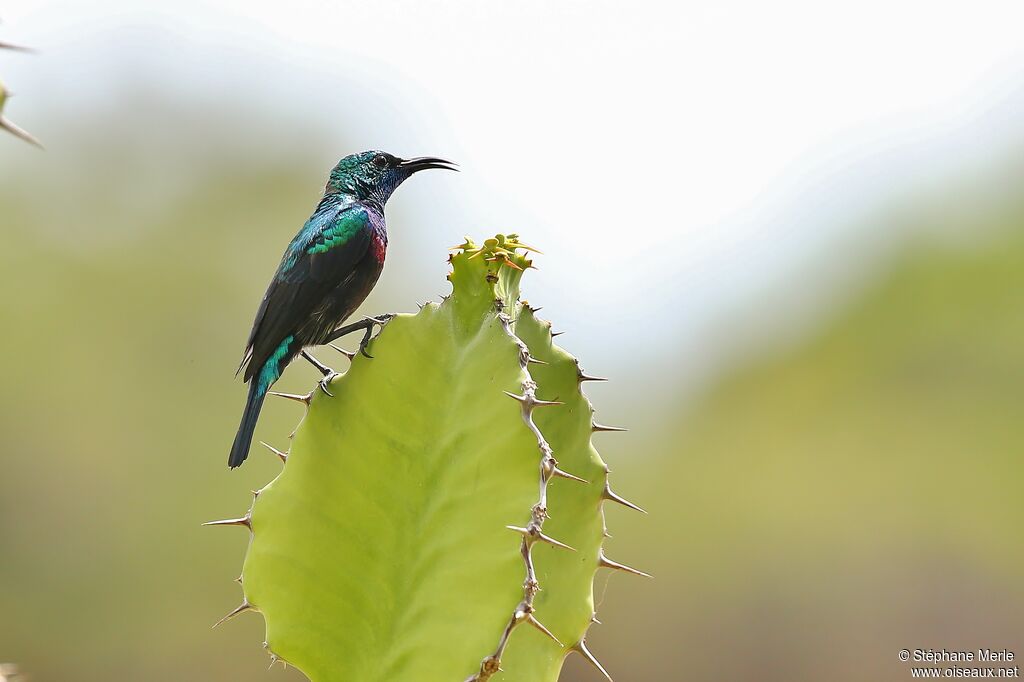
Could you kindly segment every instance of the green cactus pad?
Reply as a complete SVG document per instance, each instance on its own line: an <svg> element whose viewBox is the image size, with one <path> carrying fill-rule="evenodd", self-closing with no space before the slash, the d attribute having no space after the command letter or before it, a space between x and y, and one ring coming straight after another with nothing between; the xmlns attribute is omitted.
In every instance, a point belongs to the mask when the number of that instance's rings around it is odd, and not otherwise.
<svg viewBox="0 0 1024 682"><path fill-rule="evenodd" d="M330 384L331 397L315 389L279 476L259 492L247 516L221 523L247 526L253 534L242 572L244 603L229 615L255 609L266 617L267 649L317 682L469 682L555 682L566 654L576 650L596 664L583 640L593 617L592 579L600 566L630 570L603 558L604 500L624 501L609 492L606 467L591 444L593 410L579 387L585 379L575 359L552 343L550 327L519 301L519 280L530 266L515 235L499 236L479 246L468 240L451 258L453 294L413 315L397 315L371 344L373 360L357 356L348 371Z"/></svg>

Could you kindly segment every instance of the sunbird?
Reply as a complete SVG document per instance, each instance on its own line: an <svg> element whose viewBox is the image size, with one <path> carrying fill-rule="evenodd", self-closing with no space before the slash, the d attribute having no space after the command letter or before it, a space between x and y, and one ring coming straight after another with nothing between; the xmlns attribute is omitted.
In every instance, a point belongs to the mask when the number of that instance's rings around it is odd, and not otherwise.
<svg viewBox="0 0 1024 682"><path fill-rule="evenodd" d="M453 163L434 157L403 159L381 151L367 151L342 158L330 173L320 204L289 244L259 306L238 372L250 386L245 408L228 460L229 468L239 467L247 457L257 420L267 393L293 359L301 354L325 376L319 385L326 392L335 373L308 353L307 347L325 344L355 330L365 330L359 350L364 354L375 325L382 325L390 316L370 318L343 327L339 326L362 304L375 285L383 269L388 240L384 214L385 204L396 188L415 173L428 169L458 170Z"/></svg>

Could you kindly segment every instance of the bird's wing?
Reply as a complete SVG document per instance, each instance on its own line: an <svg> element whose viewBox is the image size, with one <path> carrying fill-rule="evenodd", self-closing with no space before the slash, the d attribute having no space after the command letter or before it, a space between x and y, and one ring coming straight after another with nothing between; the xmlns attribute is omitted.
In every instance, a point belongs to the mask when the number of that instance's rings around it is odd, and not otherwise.
<svg viewBox="0 0 1024 682"><path fill-rule="evenodd" d="M349 205L344 207L329 207L318 209L290 244L257 312L242 363L246 382L256 373L287 336L295 333L323 301L326 296L352 274L358 262L366 255L371 239L370 219L365 207Z"/></svg>

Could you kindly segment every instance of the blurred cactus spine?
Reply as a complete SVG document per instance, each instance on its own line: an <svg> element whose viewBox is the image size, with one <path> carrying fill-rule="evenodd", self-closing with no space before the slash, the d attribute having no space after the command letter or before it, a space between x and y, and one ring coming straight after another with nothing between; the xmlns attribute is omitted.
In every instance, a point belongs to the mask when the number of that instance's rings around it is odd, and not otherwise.
<svg viewBox="0 0 1024 682"><path fill-rule="evenodd" d="M8 663L0 663L0 682L19 682L24 679L28 680L20 674L16 665Z"/></svg>
<svg viewBox="0 0 1024 682"><path fill-rule="evenodd" d="M289 662L315 682L409 680L424 682L555 682L568 653L580 653L606 678L612 679L586 646L587 629L596 621L592 588L595 573L603 568L647 575L606 557L603 503L610 501L643 511L611 491L606 467L590 441L594 432L619 430L597 424L581 385L591 380L571 355L553 343L551 325L519 298L519 282L531 263L516 235L500 235L479 245L468 238L450 257L452 292L440 304L426 303L416 315L397 315L371 344L372 359L355 356L348 371L333 381L330 396L318 390L293 398L307 409L287 452L266 446L286 464L279 476L258 492L247 514L211 525L239 525L251 532L242 574L243 603L221 621L248 610L263 613L271 659Z"/></svg>
<svg viewBox="0 0 1024 682"><path fill-rule="evenodd" d="M42 147L41 143L32 135L6 118L3 112L6 103L10 96L2 81L0 81L0 128L38 147ZM28 51L26 48L4 42L0 42L0 50Z"/></svg>

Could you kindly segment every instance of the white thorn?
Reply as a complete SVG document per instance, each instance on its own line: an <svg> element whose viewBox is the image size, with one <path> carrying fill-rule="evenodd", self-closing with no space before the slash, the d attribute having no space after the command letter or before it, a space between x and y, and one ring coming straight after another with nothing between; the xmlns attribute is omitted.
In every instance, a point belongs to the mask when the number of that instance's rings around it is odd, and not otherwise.
<svg viewBox="0 0 1024 682"><path fill-rule="evenodd" d="M594 422L592 422L592 432L624 432L629 430L621 427L616 427L604 425Z"/></svg>
<svg viewBox="0 0 1024 682"><path fill-rule="evenodd" d="M532 539L537 540L562 548L576 552L574 548L551 537L538 530L510 525L505 527Z"/></svg>
<svg viewBox="0 0 1024 682"><path fill-rule="evenodd" d="M571 649L580 654L605 677L608 682L614 682L611 676L589 650L586 645L585 640L581 640L581 641Z"/></svg>
<svg viewBox="0 0 1024 682"><path fill-rule="evenodd" d="M541 532L537 532L537 537L542 541L557 547L566 549L573 552L578 551L570 546L566 544L552 538Z"/></svg>
<svg viewBox="0 0 1024 682"><path fill-rule="evenodd" d="M607 558L602 550L599 557L599 567L608 568L613 570L617 570L643 577L651 578L654 577L647 573L620 563L613 561Z"/></svg>
<svg viewBox="0 0 1024 682"><path fill-rule="evenodd" d="M232 525L239 526L245 526L251 530L251 518L247 515L244 517L206 522L201 525L206 526L228 526Z"/></svg>
<svg viewBox="0 0 1024 682"><path fill-rule="evenodd" d="M647 514L646 510L618 495L611 490L610 483L606 482L605 488L601 497L605 500L612 501L642 513Z"/></svg>
<svg viewBox="0 0 1024 682"><path fill-rule="evenodd" d="M356 354L355 352L351 352L344 349L332 343L327 344L335 350L347 357L349 361L353 360Z"/></svg>
<svg viewBox="0 0 1024 682"><path fill-rule="evenodd" d="M277 449L264 441L260 441L260 444L268 449L280 458L282 462L287 462L288 454Z"/></svg>
<svg viewBox="0 0 1024 682"><path fill-rule="evenodd" d="M564 478L584 483L589 483L589 482L581 478L571 474L562 470L555 466L552 471L552 475L558 477Z"/></svg>
<svg viewBox="0 0 1024 682"><path fill-rule="evenodd" d="M239 614L254 608L247 602L243 602L242 604L224 616L216 623L211 627L215 628Z"/></svg>
<svg viewBox="0 0 1024 682"><path fill-rule="evenodd" d="M560 647L565 647L552 632L537 620L531 612L525 615L525 620L535 628L555 642Z"/></svg>
<svg viewBox="0 0 1024 682"><path fill-rule="evenodd" d="M269 394L302 403L308 406L311 403L313 392L304 395L278 392L274 391L270 391Z"/></svg>
<svg viewBox="0 0 1024 682"><path fill-rule="evenodd" d="M1 115L0 116L0 129L4 129L19 138L43 150L43 146L39 140L29 133Z"/></svg>

